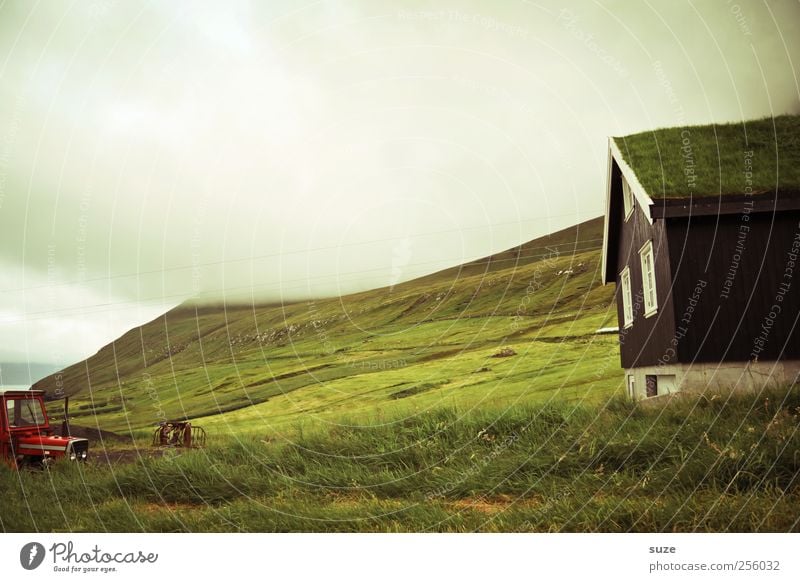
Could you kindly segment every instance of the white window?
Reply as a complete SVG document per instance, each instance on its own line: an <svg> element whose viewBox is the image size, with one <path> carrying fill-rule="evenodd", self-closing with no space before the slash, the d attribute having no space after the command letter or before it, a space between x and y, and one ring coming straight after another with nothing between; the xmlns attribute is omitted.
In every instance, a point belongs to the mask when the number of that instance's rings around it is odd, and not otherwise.
<svg viewBox="0 0 800 582"><path fill-rule="evenodd" d="M620 274L620 280L622 293L623 307L623 318L624 328L630 327L633 323L633 311L631 287L630 276L630 271L629 267L626 267Z"/></svg>
<svg viewBox="0 0 800 582"><path fill-rule="evenodd" d="M657 309L657 300L656 285L654 267L654 258L652 241L648 241L639 251L641 263L643 285L644 305L644 316L648 317L656 313Z"/></svg>
<svg viewBox="0 0 800 582"><path fill-rule="evenodd" d="M631 374L627 376L627 385L628 395L631 400L636 400L635 383L635 375Z"/></svg>
<svg viewBox="0 0 800 582"><path fill-rule="evenodd" d="M625 220L627 221L631 215L633 211L634 207L634 200L632 192L628 183L626 179L622 176L623 203L624 205Z"/></svg>

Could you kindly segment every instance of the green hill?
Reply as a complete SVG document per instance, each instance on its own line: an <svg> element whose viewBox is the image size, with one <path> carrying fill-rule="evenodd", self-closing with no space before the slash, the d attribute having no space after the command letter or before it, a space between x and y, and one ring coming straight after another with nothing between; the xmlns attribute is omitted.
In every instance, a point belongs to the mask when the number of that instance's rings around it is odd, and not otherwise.
<svg viewBox="0 0 800 582"><path fill-rule="evenodd" d="M599 398L617 390L621 377L615 336L596 335L594 330L616 320L612 302L613 286L599 286L599 250L602 238L602 218L597 218L495 255L395 286L341 297L281 305L180 306L146 325L133 329L89 358L60 372L63 385L71 398L74 423L115 431L140 433L166 418L201 418L204 426L216 430L269 432L284 423L320 421L343 414L403 414L447 404L503 406L520 402ZM55 375L38 382L35 387L55 391ZM517 355L495 358L506 347Z"/></svg>

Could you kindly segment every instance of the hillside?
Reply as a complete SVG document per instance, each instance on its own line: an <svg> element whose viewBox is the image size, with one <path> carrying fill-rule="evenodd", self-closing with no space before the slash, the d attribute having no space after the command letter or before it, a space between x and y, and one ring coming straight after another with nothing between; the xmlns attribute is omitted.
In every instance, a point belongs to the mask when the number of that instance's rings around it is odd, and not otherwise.
<svg viewBox="0 0 800 582"><path fill-rule="evenodd" d="M164 418L203 418L203 425L225 431L268 430L287 421L336 415L427 409L442 403L466 405L502 405L540 400L597 398L615 391L621 377L615 336L597 336L593 331L616 320L611 303L614 286L599 286L599 251L602 235L602 217L483 259L395 286L342 297L282 305L180 306L155 320L132 330L88 359L61 371L64 387L73 400L72 411L76 423L122 432L151 427ZM35 388L55 390L55 375L36 383ZM494 358L504 347L510 347L517 355Z"/></svg>

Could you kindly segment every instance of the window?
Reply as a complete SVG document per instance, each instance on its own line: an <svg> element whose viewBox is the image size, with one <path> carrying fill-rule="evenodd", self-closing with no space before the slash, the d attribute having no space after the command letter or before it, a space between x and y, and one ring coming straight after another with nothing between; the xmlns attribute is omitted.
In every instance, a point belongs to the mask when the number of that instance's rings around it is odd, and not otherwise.
<svg viewBox="0 0 800 582"><path fill-rule="evenodd" d="M639 251L641 262L644 302L644 316L648 317L656 313L657 309L657 298L654 265L654 258L652 241L648 241Z"/></svg>
<svg viewBox="0 0 800 582"><path fill-rule="evenodd" d="M27 398L21 399L10 399L6 401L8 422L11 427L34 426L45 424L45 417L41 404L38 400Z"/></svg>
<svg viewBox="0 0 800 582"><path fill-rule="evenodd" d="M626 266L620 274L620 279L622 292L623 310L623 318L624 328L630 327L633 323L633 310L630 277L630 268Z"/></svg>
<svg viewBox="0 0 800 582"><path fill-rule="evenodd" d="M646 397L653 397L658 395L658 377L655 375L645 375L646 385Z"/></svg>
<svg viewBox="0 0 800 582"><path fill-rule="evenodd" d="M636 396L635 391L635 377L632 373L627 378L628 382L627 383L628 395L631 400L634 400Z"/></svg>
<svg viewBox="0 0 800 582"><path fill-rule="evenodd" d="M625 220L627 221L631 215L633 211L634 207L634 200L632 192L628 183L626 179L622 176L623 203L624 205Z"/></svg>

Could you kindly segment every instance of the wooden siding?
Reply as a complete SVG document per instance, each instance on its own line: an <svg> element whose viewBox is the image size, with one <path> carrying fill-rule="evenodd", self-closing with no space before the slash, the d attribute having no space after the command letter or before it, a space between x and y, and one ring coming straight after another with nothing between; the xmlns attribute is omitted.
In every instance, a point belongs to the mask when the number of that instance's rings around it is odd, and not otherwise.
<svg viewBox="0 0 800 582"><path fill-rule="evenodd" d="M676 355L671 354L668 349L674 334L674 316L670 293L671 281L669 254L664 221L660 219L651 225L648 220L643 209L637 204L632 216L625 222L623 204L616 204L614 212L619 213L610 224L619 224L616 252L612 253L616 258L617 306L620 329L620 346L621 364L625 368L676 362ZM648 318L644 318L643 283L639 250L650 239L653 243L658 311ZM633 325L626 329L624 325L623 305L619 275L625 266L629 266L634 316ZM621 196L621 175L615 167L612 171L612 196Z"/></svg>
<svg viewBox="0 0 800 582"><path fill-rule="evenodd" d="M736 214L667 219L670 261L674 283L675 323L680 339L678 353L679 361L685 363L698 362L749 361L756 355L759 360L800 359L800 255L789 278L785 278L793 242L800 233L800 211L795 211L750 213L745 220L743 211ZM773 305L779 305L780 312L772 319Z"/></svg>

